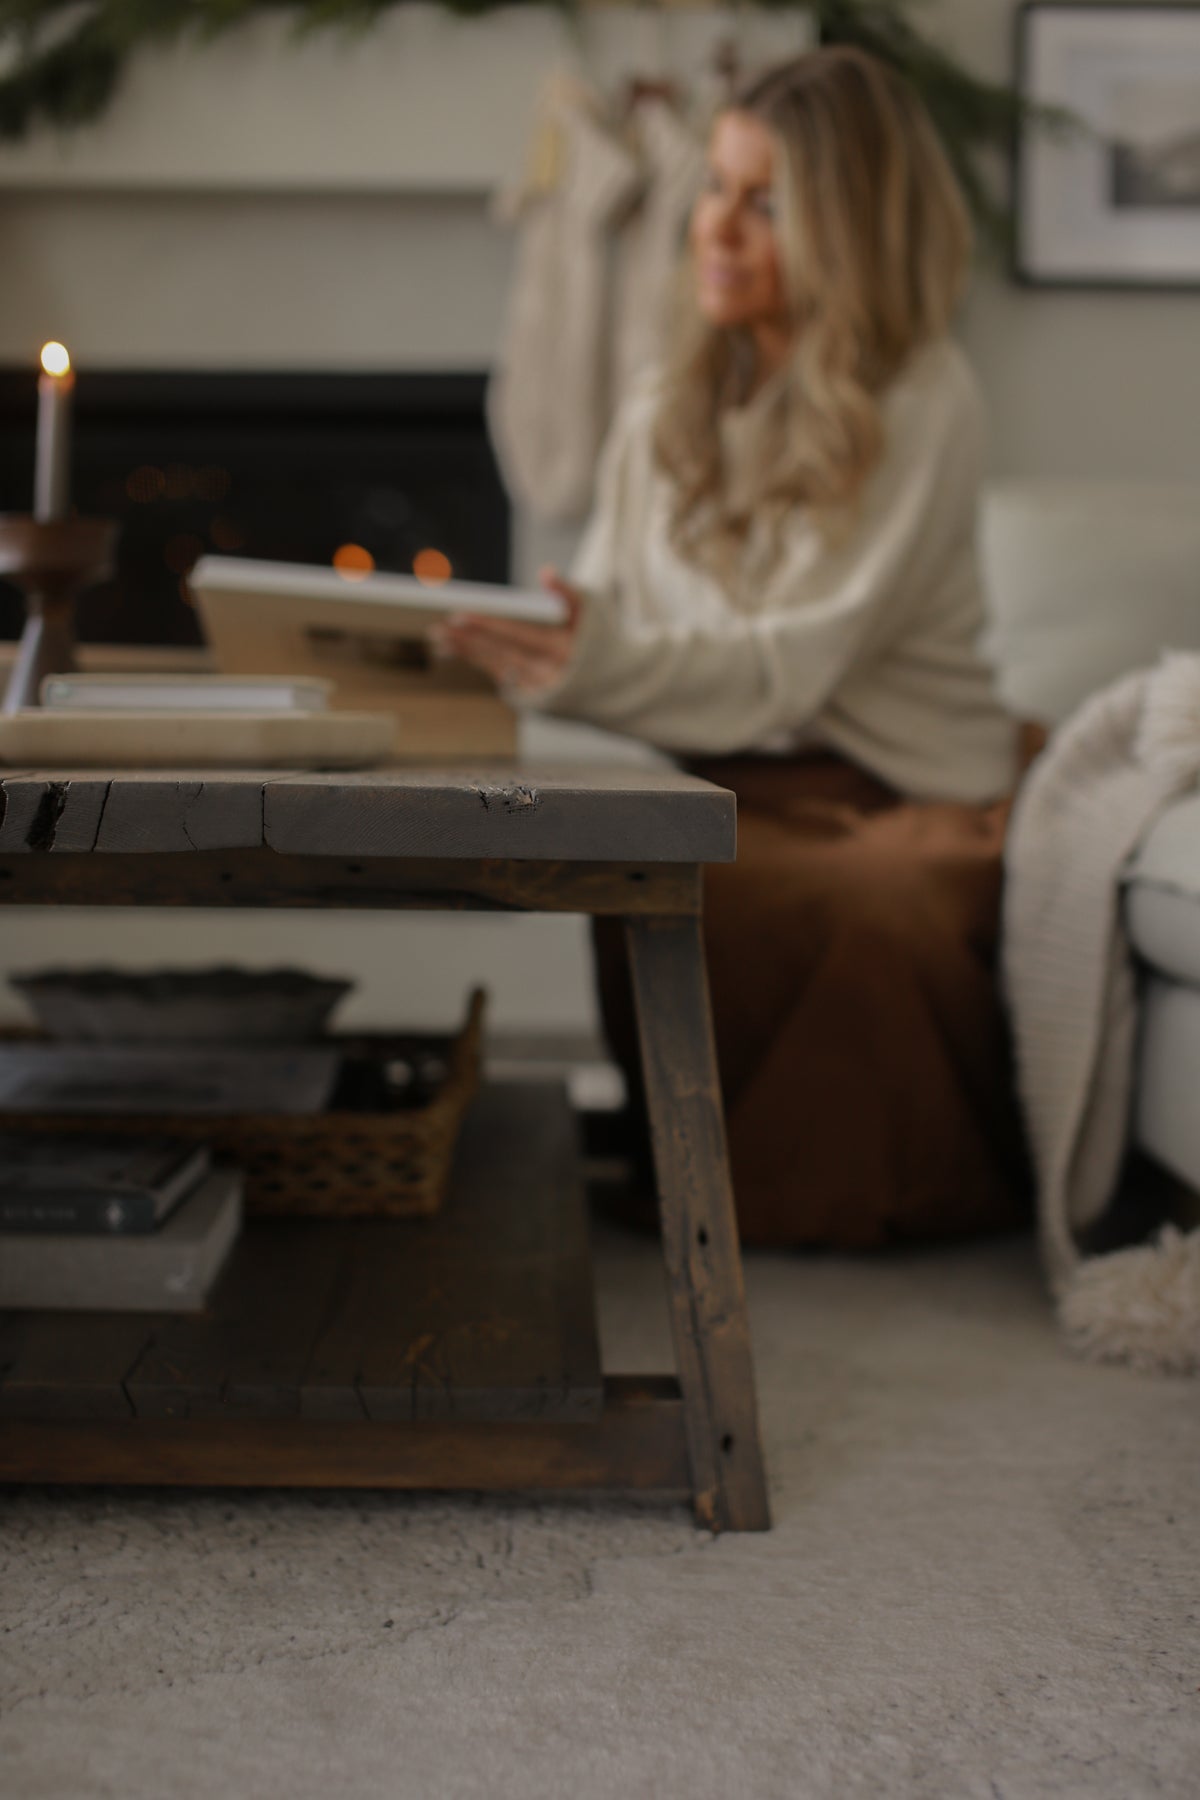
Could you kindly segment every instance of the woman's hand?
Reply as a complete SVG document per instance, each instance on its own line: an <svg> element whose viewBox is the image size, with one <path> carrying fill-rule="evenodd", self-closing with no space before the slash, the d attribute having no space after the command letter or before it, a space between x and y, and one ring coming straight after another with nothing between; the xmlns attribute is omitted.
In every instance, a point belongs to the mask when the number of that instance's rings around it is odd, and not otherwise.
<svg viewBox="0 0 1200 1800"><path fill-rule="evenodd" d="M567 616L561 625L544 625L469 614L454 615L428 634L436 655L459 658L492 677L500 685L532 692L551 685L565 669L573 653L578 634L583 604L582 595L550 567L539 572L542 587L563 597Z"/></svg>

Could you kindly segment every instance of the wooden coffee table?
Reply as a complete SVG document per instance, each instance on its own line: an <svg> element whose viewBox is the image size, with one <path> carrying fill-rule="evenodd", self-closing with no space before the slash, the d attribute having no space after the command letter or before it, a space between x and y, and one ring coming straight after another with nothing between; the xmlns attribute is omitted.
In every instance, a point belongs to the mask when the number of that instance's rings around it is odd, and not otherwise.
<svg viewBox="0 0 1200 1800"><path fill-rule="evenodd" d="M251 1221L205 1315L0 1314L0 1480L21 1481L690 1492L698 1520L717 1530L769 1526L751 1353L700 935L702 865L735 856L734 795L672 770L517 766L388 769L361 773L13 772L0 785L0 900L16 905L161 905L363 909L468 908L614 915L624 920L636 995L677 1374L605 1378L600 1370L583 1204L569 1118L556 1090L486 1091L474 1111L445 1210L434 1221Z"/></svg>

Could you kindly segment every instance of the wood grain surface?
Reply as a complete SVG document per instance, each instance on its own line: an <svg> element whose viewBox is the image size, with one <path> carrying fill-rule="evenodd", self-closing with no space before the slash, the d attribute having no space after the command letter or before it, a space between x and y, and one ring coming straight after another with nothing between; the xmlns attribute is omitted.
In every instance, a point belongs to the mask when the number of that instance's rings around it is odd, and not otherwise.
<svg viewBox="0 0 1200 1800"><path fill-rule="evenodd" d="M735 851L734 795L678 771L583 765L546 768L513 764L460 768L399 767L352 774L208 773L129 771L121 773L13 772L1 782L0 854L84 852L152 853L265 847L286 855L694 863L732 861Z"/></svg>
<svg viewBox="0 0 1200 1800"><path fill-rule="evenodd" d="M282 856L262 848L131 855L71 852L46 855L0 855L0 905L261 907L310 909L425 910L504 910L618 915L698 913L701 905L700 870L692 864L439 859L359 858Z"/></svg>
<svg viewBox="0 0 1200 1800"><path fill-rule="evenodd" d="M0 1481L89 1484L354 1487L498 1491L644 1491L683 1496L690 1485L679 1388L672 1377L608 1377L599 1420L585 1423L536 1421L387 1423L301 1419L13 1420L0 1433Z"/></svg>
<svg viewBox="0 0 1200 1800"><path fill-rule="evenodd" d="M551 1083L494 1084L481 1093L464 1127L444 1208L431 1218L404 1220L269 1220L250 1224L203 1313L163 1315L39 1313L1 1315L8 1364L0 1390L0 1417L154 1418L597 1419L602 1385L585 1202L579 1178L576 1122L564 1087Z"/></svg>
<svg viewBox="0 0 1200 1800"><path fill-rule="evenodd" d="M754 1372L699 920L645 919L628 922L626 927L655 1164L674 1343L683 1394L697 1515L715 1529L766 1529L770 1523L759 1429Z"/></svg>

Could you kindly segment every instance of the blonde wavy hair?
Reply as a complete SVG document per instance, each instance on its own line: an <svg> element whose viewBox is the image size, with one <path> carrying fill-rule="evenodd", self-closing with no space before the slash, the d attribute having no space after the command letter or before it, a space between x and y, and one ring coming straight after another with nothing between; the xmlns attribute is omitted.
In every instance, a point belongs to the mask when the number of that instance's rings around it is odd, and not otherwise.
<svg viewBox="0 0 1200 1800"><path fill-rule="evenodd" d="M761 121L775 140L776 229L793 346L778 390L742 442L735 479L723 463L720 428L722 412L745 401L753 383L753 349L745 334L713 326L698 311L690 268L681 282L679 313L655 427L655 459L674 484L671 539L680 554L734 588L754 519L766 518L768 558L778 553L783 520L798 506L807 507L826 536L836 539L852 523L854 502L884 449L879 397L915 349L948 329L970 263L971 231L963 197L924 106L905 78L878 59L849 46L811 51L765 73L743 88L729 106Z"/></svg>

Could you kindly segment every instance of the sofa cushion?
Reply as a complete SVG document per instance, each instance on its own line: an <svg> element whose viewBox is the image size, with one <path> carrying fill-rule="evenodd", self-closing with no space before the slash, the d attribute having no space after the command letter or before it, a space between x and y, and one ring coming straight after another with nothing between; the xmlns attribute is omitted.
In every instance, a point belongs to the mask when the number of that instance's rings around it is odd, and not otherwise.
<svg viewBox="0 0 1200 1800"><path fill-rule="evenodd" d="M1164 648L1200 649L1200 481L1173 483L1091 480L1030 479L992 481L985 490L981 513L981 549L990 620L986 643L996 664L1002 697L1017 716L1058 724L1091 693L1129 671L1155 662Z"/></svg>
<svg viewBox="0 0 1200 1800"><path fill-rule="evenodd" d="M1193 1187L1200 1188L1200 1108L1196 1104L1197 1071L1200 1067L1200 988L1168 980L1150 979L1144 998L1134 1117L1134 1135L1138 1144Z"/></svg>
<svg viewBox="0 0 1200 1800"><path fill-rule="evenodd" d="M1200 987L1200 793L1192 793L1169 806L1146 836L1130 864L1125 879L1125 923L1131 941L1138 954L1159 973Z"/></svg>

